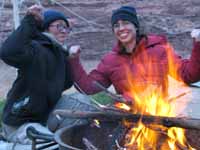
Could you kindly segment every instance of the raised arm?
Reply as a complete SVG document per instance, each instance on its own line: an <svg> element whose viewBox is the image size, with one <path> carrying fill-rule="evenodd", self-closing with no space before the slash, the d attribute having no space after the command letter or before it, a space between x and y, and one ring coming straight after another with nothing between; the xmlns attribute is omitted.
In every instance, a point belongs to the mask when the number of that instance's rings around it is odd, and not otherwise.
<svg viewBox="0 0 200 150"><path fill-rule="evenodd" d="M200 81L200 42L198 42L194 40L194 45L191 56L189 60L183 60L181 67L179 71L182 78L184 82L188 84L193 83L199 81Z"/></svg>
<svg viewBox="0 0 200 150"><path fill-rule="evenodd" d="M184 82L188 84L193 83L199 81L200 81L200 29L198 30L193 30L191 36L192 34L193 42L193 47L191 55L189 59L182 59L174 54L174 61L176 65L177 63L178 69L178 74Z"/></svg>
<svg viewBox="0 0 200 150"><path fill-rule="evenodd" d="M72 58L71 56L69 63L70 61L72 71L73 79L74 77L75 86L79 91L83 91L88 94L94 94L101 91L102 90L95 86L94 81L96 81L102 85L107 88L108 87L112 84L111 83L109 79L109 71L107 67L108 64L107 63L105 59L102 59L100 63L99 64L96 69L92 70L89 74L87 74L80 62L79 55L77 55Z"/></svg>
<svg viewBox="0 0 200 150"><path fill-rule="evenodd" d="M36 10L38 9L34 4L34 8L33 6L29 8L27 13L23 20L22 20L21 24L6 40L3 44L0 50L0 58L6 63L12 66L19 68L22 66L26 65L29 61L30 62L34 54L34 52L33 48L31 44L31 41L37 36L39 31L38 31L41 26L41 21L38 15L36 15L36 12L41 10Z"/></svg>

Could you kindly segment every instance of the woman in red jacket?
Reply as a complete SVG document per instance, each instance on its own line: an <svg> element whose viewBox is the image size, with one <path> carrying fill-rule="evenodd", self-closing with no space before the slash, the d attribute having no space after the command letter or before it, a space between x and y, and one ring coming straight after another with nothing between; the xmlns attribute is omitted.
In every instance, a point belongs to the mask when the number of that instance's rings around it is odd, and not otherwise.
<svg viewBox="0 0 200 150"><path fill-rule="evenodd" d="M93 70L87 75L80 63L79 58L78 48L74 47L75 48L70 49L71 56L73 56L70 61L73 70L72 70L75 81L81 90L88 94L93 94L102 90L96 86L95 87L94 81L98 82L102 85L107 88L111 85L113 85L117 93L120 94L125 95L131 91L133 86L136 92L142 92L149 86L155 85L159 87L162 87L163 93L166 97L167 91L167 80L168 74L174 77L176 73L176 76L187 84L199 81L200 79L200 31L196 29L192 34L194 40L192 53L190 59L181 60L181 57L176 55L164 36L152 35L148 35L144 36L140 34L140 26L138 20L136 11L134 7L128 6L123 6L114 11L111 19L112 29L117 40L118 41L115 47L107 54L103 57L97 68ZM173 69L169 68L174 65ZM175 70L173 72L170 70Z"/></svg>

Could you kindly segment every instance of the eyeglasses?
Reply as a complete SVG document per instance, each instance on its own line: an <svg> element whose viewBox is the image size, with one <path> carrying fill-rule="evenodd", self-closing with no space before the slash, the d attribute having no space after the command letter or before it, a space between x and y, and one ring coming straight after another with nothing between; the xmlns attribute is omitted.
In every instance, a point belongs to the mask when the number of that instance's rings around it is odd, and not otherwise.
<svg viewBox="0 0 200 150"><path fill-rule="evenodd" d="M116 30L120 29L120 26L127 27L132 24L131 22L127 21L123 21L120 23L115 23L113 26L114 29Z"/></svg>
<svg viewBox="0 0 200 150"><path fill-rule="evenodd" d="M61 24L56 24L54 25L50 25L50 27L56 27L59 32L65 32L69 33L71 30L71 28L65 25Z"/></svg>

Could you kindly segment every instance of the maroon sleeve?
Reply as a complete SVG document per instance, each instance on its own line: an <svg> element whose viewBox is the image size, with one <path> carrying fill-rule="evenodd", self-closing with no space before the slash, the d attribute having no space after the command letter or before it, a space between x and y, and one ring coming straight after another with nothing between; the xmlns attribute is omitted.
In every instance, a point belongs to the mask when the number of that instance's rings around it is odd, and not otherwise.
<svg viewBox="0 0 200 150"><path fill-rule="evenodd" d="M186 59L181 61L181 65L179 69L179 73L184 82L188 84L196 82L200 80L200 42L196 42L194 41L192 53L190 57L190 59Z"/></svg>
<svg viewBox="0 0 200 150"><path fill-rule="evenodd" d="M111 83L109 79L108 72L108 68L103 59L101 61L97 67L97 68L93 70L88 74L86 72L80 62L80 61L79 57L74 57L76 58L71 58L70 61L71 66L72 70L73 78L74 78L75 86L80 92L83 91L87 94L94 94L101 91L102 90L95 86L94 81L96 81L102 85L107 88L108 87L112 84Z"/></svg>

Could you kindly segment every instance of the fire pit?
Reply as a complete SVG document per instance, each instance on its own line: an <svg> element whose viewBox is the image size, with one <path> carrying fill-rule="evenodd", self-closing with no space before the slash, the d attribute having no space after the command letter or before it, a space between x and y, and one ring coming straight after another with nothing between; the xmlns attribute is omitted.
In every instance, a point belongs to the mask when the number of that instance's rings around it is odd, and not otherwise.
<svg viewBox="0 0 200 150"><path fill-rule="evenodd" d="M105 123L101 123L101 127L96 126L88 124L75 126L69 126L58 130L55 134L55 138L56 142L60 145L60 150L87 150L112 150L114 149L115 141L113 141L113 133L115 133L118 125L118 123L114 122L103 122Z"/></svg>
<svg viewBox="0 0 200 150"><path fill-rule="evenodd" d="M33 150L40 149L47 149L45 148L51 149L51 147L55 147L58 143L59 149L60 150L94 150L113 150L120 149L117 142L115 141L121 141L123 142L125 136L126 135L121 132L127 133L128 130L124 130L124 126L121 126L121 124L114 122L103 122L100 127L94 126L89 125L91 124L84 124L76 126L70 126L59 129L54 135L47 135L43 133L38 132L37 130L31 127L28 131L27 133L32 140L33 140L33 144L34 144L32 148ZM194 149L199 150L200 148L199 138L200 136L200 132L196 130L187 130L187 136L188 144L191 144ZM161 135L159 139L159 142L157 146L156 144L156 149L159 150L162 148L160 147L164 141L164 144L167 137L168 136L162 135ZM179 144L177 150L190 150L186 148L182 148ZM145 150L153 150L147 146L146 146ZM139 149L133 146L132 145L132 149L137 150ZM42 140L43 142L42 143L36 140ZM119 145L123 146L123 143ZM43 144L39 146L38 144ZM164 149L168 149L170 148L166 148Z"/></svg>
<svg viewBox="0 0 200 150"><path fill-rule="evenodd" d="M109 106L104 106L99 110L92 111L83 109L71 109L59 109L53 112L57 115L61 116L61 118L76 119L85 119L91 122L91 120L96 120L100 121L100 128L98 124L86 124L72 125L71 123L58 130L55 134L54 139L59 145L59 150L86 150L111 150L120 149L120 145L124 147L128 150L137 150L141 149L150 150L154 149L161 150L170 149L183 150L181 149L190 150L194 148L200 149L196 144L196 142L190 146L190 143L193 143L193 138L185 138L184 129L192 130L196 131L195 132L200 130L200 119L192 118L178 117L171 115L166 115L159 114L151 115L151 113L141 114L131 111L121 110L121 105L115 105L116 107L108 105ZM166 110L171 110L171 105L164 102L172 101L175 99L170 99L165 101L158 97L153 96L152 99L157 99L163 103L156 104L160 107L157 108L169 108ZM122 130L120 130L119 126L126 127ZM121 135L121 131L126 131L124 132ZM167 107L161 107L164 105ZM118 107L116 106L120 106L120 110Z"/></svg>

